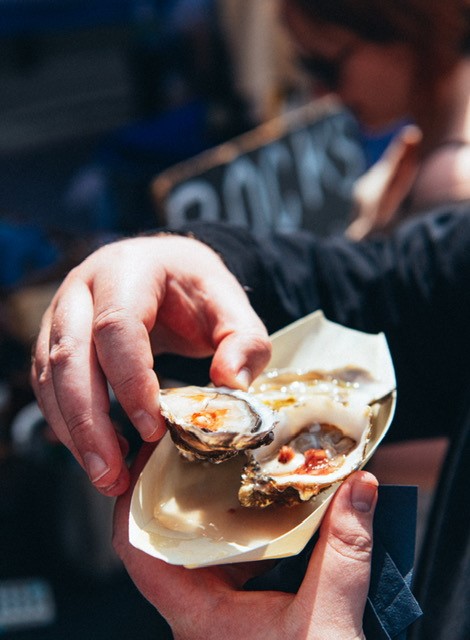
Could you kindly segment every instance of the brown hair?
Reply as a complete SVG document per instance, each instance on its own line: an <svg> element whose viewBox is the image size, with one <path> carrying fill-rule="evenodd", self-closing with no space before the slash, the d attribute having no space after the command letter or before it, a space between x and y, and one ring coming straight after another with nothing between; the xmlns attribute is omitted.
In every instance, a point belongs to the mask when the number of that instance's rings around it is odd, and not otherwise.
<svg viewBox="0 0 470 640"><path fill-rule="evenodd" d="M318 22L331 23L344 27L357 33L362 39L378 43L407 42L416 53L419 69L430 80L446 73L469 48L470 40L470 0L289 0L300 8L308 16Z"/></svg>

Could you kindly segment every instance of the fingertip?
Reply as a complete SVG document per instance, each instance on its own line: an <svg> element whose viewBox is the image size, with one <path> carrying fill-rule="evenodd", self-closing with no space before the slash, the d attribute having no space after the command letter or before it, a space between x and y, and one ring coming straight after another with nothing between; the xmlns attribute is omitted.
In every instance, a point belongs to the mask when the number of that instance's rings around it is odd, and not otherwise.
<svg viewBox="0 0 470 640"><path fill-rule="evenodd" d="M369 472L365 471L359 471L351 476L350 483L351 483L350 496L351 506L357 511L363 513L368 513L374 510L377 501L378 489L379 484L377 478Z"/></svg>
<svg viewBox="0 0 470 640"><path fill-rule="evenodd" d="M104 495L111 497L116 497L125 493L129 487L130 483L130 476L129 471L126 465L123 461L119 474L116 480L112 483L110 485L98 488L100 492Z"/></svg>
<svg viewBox="0 0 470 640"><path fill-rule="evenodd" d="M229 385L237 389L241 389L243 391L248 391L250 386L253 381L253 375L250 370L246 367L242 367L238 373L234 376L233 380L233 384Z"/></svg>
<svg viewBox="0 0 470 640"><path fill-rule="evenodd" d="M210 377L213 384L218 387L223 386L244 391L248 391L249 388L254 378L253 373L246 367L242 367L239 371L229 368L229 366L224 367L216 366L212 366L210 372Z"/></svg>
<svg viewBox="0 0 470 640"><path fill-rule="evenodd" d="M270 359L272 346L267 336L261 333L253 334L237 332L225 337L220 343L214 355L210 371L211 380L218 386L226 385L246 390L257 376L264 370Z"/></svg>
<svg viewBox="0 0 470 640"><path fill-rule="evenodd" d="M374 475L369 472L360 470L354 472L347 477L338 489L334 496L331 504L322 523L322 527L326 530L329 528L332 522L336 523L341 520L345 523L352 522L362 522L363 527L371 527L378 496L378 482Z"/></svg>
<svg viewBox="0 0 470 640"><path fill-rule="evenodd" d="M90 481L99 492L108 495L118 495L125 490L129 483L129 473L124 458L119 438L116 441L117 447L112 449L106 453L101 452L96 449L80 454L80 459Z"/></svg>
<svg viewBox="0 0 470 640"><path fill-rule="evenodd" d="M375 475L368 471L364 470L356 470L351 476L351 480L355 482L356 481L364 482L369 483L377 487L379 486L379 482Z"/></svg>
<svg viewBox="0 0 470 640"><path fill-rule="evenodd" d="M247 367L243 367L236 375L234 379L237 387L245 391L247 391L253 380L253 375L251 371Z"/></svg>
<svg viewBox="0 0 470 640"><path fill-rule="evenodd" d="M155 442L161 439L166 431L165 421L161 415L156 416L156 417L144 410L139 410L130 417L132 422L139 432L143 440L147 442Z"/></svg>
<svg viewBox="0 0 470 640"><path fill-rule="evenodd" d="M104 477L110 473L110 467L106 461L95 451L88 451L83 456L83 460L88 476L93 484L99 485Z"/></svg>
<svg viewBox="0 0 470 640"><path fill-rule="evenodd" d="M422 131L417 125L413 124L407 124L403 129L402 135L406 143L411 144L418 144L422 139Z"/></svg>

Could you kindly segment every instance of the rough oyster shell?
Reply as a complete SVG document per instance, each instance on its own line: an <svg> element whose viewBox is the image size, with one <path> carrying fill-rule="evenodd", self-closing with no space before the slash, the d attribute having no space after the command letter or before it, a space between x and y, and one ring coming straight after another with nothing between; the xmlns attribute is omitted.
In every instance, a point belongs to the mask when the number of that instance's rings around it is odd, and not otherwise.
<svg viewBox="0 0 470 640"><path fill-rule="evenodd" d="M264 507L271 504L293 505L308 501L322 490L343 479L363 463L366 448L370 435L372 408L350 395L347 402L340 402L329 395L308 393L281 407L278 412L279 420L272 443L249 454L250 459L243 472L239 498L242 505L248 507Z"/></svg>
<svg viewBox="0 0 470 640"><path fill-rule="evenodd" d="M161 395L161 409L174 443L185 457L191 460L207 460L218 463L228 459L247 449L258 447L271 441L273 436L272 432L276 421L276 414L264 404L252 395L238 390L223 388L189 386L162 390Z"/></svg>

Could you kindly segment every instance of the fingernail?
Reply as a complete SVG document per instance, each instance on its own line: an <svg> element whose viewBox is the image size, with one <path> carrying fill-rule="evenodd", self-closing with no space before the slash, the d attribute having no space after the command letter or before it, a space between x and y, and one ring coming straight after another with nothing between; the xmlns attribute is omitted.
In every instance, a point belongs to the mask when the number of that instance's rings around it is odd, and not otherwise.
<svg viewBox="0 0 470 640"><path fill-rule="evenodd" d="M240 388L244 390L248 389L252 381L252 376L251 371L247 368L242 368L238 373L235 379Z"/></svg>
<svg viewBox="0 0 470 640"><path fill-rule="evenodd" d="M132 417L132 421L140 433L144 440L152 440L157 432L159 431L159 426L155 419L149 414L145 411L139 411Z"/></svg>
<svg viewBox="0 0 470 640"><path fill-rule="evenodd" d="M371 511L372 508L376 499L377 491L377 485L357 480L353 482L351 489L351 503L354 509L360 512L366 513Z"/></svg>
<svg viewBox="0 0 470 640"><path fill-rule="evenodd" d="M111 485L104 487L100 489L103 494L107 495L111 495L115 496L120 495L128 488L129 484L129 473L124 464L120 473L120 474L115 482Z"/></svg>
<svg viewBox="0 0 470 640"><path fill-rule="evenodd" d="M109 470L109 466L105 462L99 455L93 452L89 452L84 454L83 459L87 472L92 482L95 483L99 481Z"/></svg>

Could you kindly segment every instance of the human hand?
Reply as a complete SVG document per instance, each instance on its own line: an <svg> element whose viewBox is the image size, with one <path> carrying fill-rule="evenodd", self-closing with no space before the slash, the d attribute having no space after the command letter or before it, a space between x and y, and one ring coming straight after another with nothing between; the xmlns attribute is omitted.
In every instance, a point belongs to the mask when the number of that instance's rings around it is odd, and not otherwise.
<svg viewBox="0 0 470 640"><path fill-rule="evenodd" d="M265 328L254 312L242 288L214 251L195 239L170 235L163 235L119 241L101 248L70 272L58 290L44 316L33 355L32 384L42 412L59 439L70 449L97 488L106 495L120 495L129 485L129 474L122 455L126 445L115 431L109 415L108 383L122 407L145 441L156 441L163 435L165 428L159 409L159 384L153 368L153 356L163 352L196 357L213 356L210 375L214 384L244 389L264 368L270 358L270 344Z"/></svg>
<svg viewBox="0 0 470 640"><path fill-rule="evenodd" d="M395 215L411 188L417 173L419 152L422 136L420 131L415 125L409 125L404 127L394 138L378 161L362 176L355 183L353 196L355 209L355 218L346 231L346 235L353 240L358 241L363 239L374 232L387 230L393 227Z"/></svg>
<svg viewBox="0 0 470 640"><path fill-rule="evenodd" d="M155 606L171 626L175 640L238 640L245 637L254 640L354 640L363 639L362 621L369 584L372 537L372 522L377 496L377 480L368 472L359 471L351 475L338 490L322 522L319 539L312 554L305 577L297 594L272 591L243 591L243 583L266 568L264 563L247 563L192 569L171 565L152 557L133 547L128 540L128 524L131 489L116 502L114 524L114 546L136 586L151 604ZM151 445L145 445L133 470L134 481L151 453Z"/></svg>

